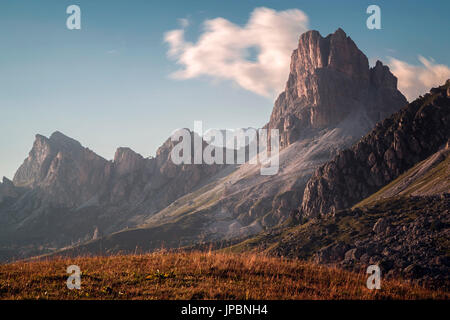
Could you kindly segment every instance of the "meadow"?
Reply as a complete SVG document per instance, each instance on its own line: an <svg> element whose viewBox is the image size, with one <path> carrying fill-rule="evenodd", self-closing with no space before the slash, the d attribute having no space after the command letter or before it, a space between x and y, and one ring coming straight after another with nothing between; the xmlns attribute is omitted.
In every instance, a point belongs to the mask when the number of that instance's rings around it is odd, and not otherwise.
<svg viewBox="0 0 450 320"><path fill-rule="evenodd" d="M250 253L236 254L213 252L160 252L140 255L121 255L100 257L54 258L46 260L22 262L0 265L0 299L56 299L60 300L97 299L105 300L118 299L182 300L199 299L254 300L305 299L311 300L336 299L448 299L450 293L428 289L418 285L398 280L382 281L381 290L370 290L366 288L367 275L363 273L356 273L299 260L293 260ZM66 283L68 276L66 270L69 265L78 265L81 270L81 289L68 290Z"/></svg>

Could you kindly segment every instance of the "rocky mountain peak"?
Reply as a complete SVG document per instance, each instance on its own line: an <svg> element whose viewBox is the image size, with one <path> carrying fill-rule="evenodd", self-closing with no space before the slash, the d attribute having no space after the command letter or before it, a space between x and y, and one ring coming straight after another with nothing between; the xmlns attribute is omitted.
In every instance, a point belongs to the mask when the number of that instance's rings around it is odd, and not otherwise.
<svg viewBox="0 0 450 320"><path fill-rule="evenodd" d="M376 65L372 68L370 70L370 82L377 88L385 86L384 87L393 89L397 88L397 79L390 71L389 67L384 65L381 61L377 60Z"/></svg>
<svg viewBox="0 0 450 320"><path fill-rule="evenodd" d="M100 186L108 179L110 171L110 163L90 150L84 147L77 141L57 131L48 138L42 135L37 135L29 155L24 161L15 174L13 181L15 186L33 188L38 187L46 193L48 200L55 203L76 204L86 201L99 190Z"/></svg>
<svg viewBox="0 0 450 320"><path fill-rule="evenodd" d="M81 144L81 143L76 140L69 137L58 131L56 131L50 136L49 140L50 142L55 144L59 146L60 147L64 147L76 149L77 148L81 149L83 148Z"/></svg>
<svg viewBox="0 0 450 320"><path fill-rule="evenodd" d="M6 177L3 177L2 182L4 186L13 186L13 182Z"/></svg>
<svg viewBox="0 0 450 320"><path fill-rule="evenodd" d="M280 94L275 103L268 127L273 129L278 128L281 136L280 147L285 147L298 140L302 131L309 129L317 129L332 128L356 111L365 110L372 125L383 118L396 111L407 102L403 95L397 90L397 78L379 61L371 70L366 56L358 48L354 42L341 28L324 38L316 30L308 31L300 36L298 47L292 54L290 72L285 91Z"/></svg>
<svg viewBox="0 0 450 320"><path fill-rule="evenodd" d="M114 160L115 163L120 163L129 159L144 159L141 155L132 150L131 148L127 147L118 147L115 153Z"/></svg>
<svg viewBox="0 0 450 320"><path fill-rule="evenodd" d="M18 195L20 191L19 189L15 187L12 181L5 177L4 176L2 182L0 182L0 203L2 202L5 197L14 197Z"/></svg>
<svg viewBox="0 0 450 320"><path fill-rule="evenodd" d="M318 31L313 30L305 33L300 37L298 47L294 52L292 56L290 82L288 80L287 90L294 89L294 94L301 99L303 96L306 101L314 105L319 103L317 92L310 90L312 89L310 81L312 76L316 73L317 69L324 68L341 72L347 76L356 78L360 80L368 81L369 68L367 57L359 50L351 38L347 36L343 30L339 28L336 32L323 38Z"/></svg>
<svg viewBox="0 0 450 320"><path fill-rule="evenodd" d="M338 28L333 35L337 36L335 37L339 37L339 36L343 38L346 38L347 36L345 32L342 28L338 27Z"/></svg>
<svg viewBox="0 0 450 320"><path fill-rule="evenodd" d="M37 134L34 141L33 146L28 156L22 165L17 171L14 176L13 180L15 185L20 186L32 186L39 181L44 177L49 167L51 162L50 158L54 157L57 151L55 149L53 145L48 138L42 135Z"/></svg>
<svg viewBox="0 0 450 320"><path fill-rule="evenodd" d="M118 175L123 175L127 173L134 172L138 170L144 166L145 160L141 155L135 152L131 149L126 147L121 147L116 150L114 161L114 166Z"/></svg>

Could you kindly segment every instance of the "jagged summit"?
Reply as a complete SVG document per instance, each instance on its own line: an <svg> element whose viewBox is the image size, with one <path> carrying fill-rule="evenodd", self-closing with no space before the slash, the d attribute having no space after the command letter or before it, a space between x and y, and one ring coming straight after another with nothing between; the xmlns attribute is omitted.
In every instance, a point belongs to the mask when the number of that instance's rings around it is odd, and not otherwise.
<svg viewBox="0 0 450 320"><path fill-rule="evenodd" d="M118 148L117 149L114 158L114 162L120 162L125 158L129 156L137 157L143 159L142 155L141 155L130 148L128 147L120 147Z"/></svg>
<svg viewBox="0 0 450 320"><path fill-rule="evenodd" d="M28 156L24 161L15 174L13 181L15 186L22 187L29 187L33 188L38 187L46 193L49 200L58 203L73 204L88 200L92 193L99 189L106 180L108 173L109 162L100 156L88 149L83 147L79 142L65 135L60 132L56 131L48 138L39 134L37 135L32 148Z"/></svg>
<svg viewBox="0 0 450 320"><path fill-rule="evenodd" d="M285 147L298 140L305 129L320 129L336 126L352 113L363 110L367 115L369 121L373 124L394 112L407 103L406 99L397 89L397 78L379 61L374 68L370 68L367 57L358 48L354 42L340 27L337 31L323 38L318 31L312 30L305 33L300 36L298 47L292 54L290 72L285 91L281 93L275 103L268 127L280 129L281 141L281 146Z"/></svg>
<svg viewBox="0 0 450 320"><path fill-rule="evenodd" d="M345 37L347 36L345 32L342 28L338 27L338 28L335 32L334 34L337 35L341 35Z"/></svg>
<svg viewBox="0 0 450 320"><path fill-rule="evenodd" d="M2 183L6 185L6 184L11 185L12 183L12 181L6 177L4 176L2 180Z"/></svg>
<svg viewBox="0 0 450 320"><path fill-rule="evenodd" d="M82 147L81 143L74 139L67 136L59 131L54 131L56 132L52 133L49 139L52 142L57 143L61 145L76 147L82 148Z"/></svg>
<svg viewBox="0 0 450 320"><path fill-rule="evenodd" d="M131 149L127 147L121 147L116 150L114 161L114 165L118 174L123 175L127 173L134 172L142 168L145 164L147 160L145 159L139 154L135 152Z"/></svg>

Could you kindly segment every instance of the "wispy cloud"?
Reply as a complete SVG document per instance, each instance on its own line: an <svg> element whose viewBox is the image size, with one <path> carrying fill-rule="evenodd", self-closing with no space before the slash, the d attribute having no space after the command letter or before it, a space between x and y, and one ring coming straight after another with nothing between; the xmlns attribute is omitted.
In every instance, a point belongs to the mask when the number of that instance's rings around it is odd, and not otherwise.
<svg viewBox="0 0 450 320"><path fill-rule="evenodd" d="M448 66L441 64L436 64L433 59L427 59L422 56L418 56L418 60L420 61L421 65L412 65L395 58L389 58L389 66L398 79L398 86L400 91L406 96L409 101L411 101L429 91L430 87L435 87L443 84L446 80L450 78L450 69Z"/></svg>
<svg viewBox="0 0 450 320"><path fill-rule="evenodd" d="M190 22L188 18L182 18L178 19L178 21L179 25L183 28L187 28L190 24Z"/></svg>
<svg viewBox="0 0 450 320"><path fill-rule="evenodd" d="M176 61L182 68L171 75L177 79L189 79L202 76L207 76L217 79L224 79L233 81L242 88L267 97L273 97L284 88L288 76L291 54L297 43L299 35L308 30L308 16L300 10L296 9L281 11L261 7L254 10L245 26L239 26L223 18L217 18L204 21L203 32L195 43L185 41L185 30L188 25L187 21L180 22L182 28L166 32L165 40L169 45L168 56Z"/></svg>

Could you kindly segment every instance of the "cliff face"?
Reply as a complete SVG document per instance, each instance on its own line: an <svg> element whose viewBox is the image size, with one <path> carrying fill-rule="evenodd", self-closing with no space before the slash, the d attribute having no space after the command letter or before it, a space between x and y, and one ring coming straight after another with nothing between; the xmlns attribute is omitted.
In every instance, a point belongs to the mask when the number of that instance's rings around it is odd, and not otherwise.
<svg viewBox="0 0 450 320"><path fill-rule="evenodd" d="M71 206L79 205L84 202L89 200L92 196L101 192L110 177L111 171L111 163L96 154L87 148L83 148L79 142L68 137L59 132L55 132L48 138L38 134L28 157L20 167L13 178L14 185L21 187L28 187L32 189L39 188L42 192L43 198L55 204Z"/></svg>
<svg viewBox="0 0 450 320"><path fill-rule="evenodd" d="M11 181L5 177L3 177L3 181L1 182L0 183L0 204L4 199L9 198L15 198L19 196L20 195L22 190L14 185L12 181Z"/></svg>
<svg viewBox="0 0 450 320"><path fill-rule="evenodd" d="M450 80L443 86L432 89L430 93L414 101L397 113L377 124L372 131L351 148L340 152L336 157L319 168L307 183L303 199L301 211L304 216L314 216L333 213L337 210L348 208L375 192L382 187L419 162L436 152L450 139L450 97L448 92Z"/></svg>
<svg viewBox="0 0 450 320"><path fill-rule="evenodd" d="M368 59L357 47L350 37L349 38L341 28L324 38L316 31L310 31L301 35L297 49L293 51L289 77L285 91L277 98L268 127L280 130L282 148L287 146L298 140L301 135L309 129L322 129L338 124L353 112L360 112L363 108L370 121L376 122L396 111L407 102L403 95L397 90L397 80L388 69L379 60L374 68L369 68Z"/></svg>
<svg viewBox="0 0 450 320"><path fill-rule="evenodd" d="M170 153L174 145L169 139L158 149L156 157L147 159L130 149L122 147L118 148L113 161L108 161L83 146L77 141L59 132L55 132L48 138L37 134L33 147L28 156L15 174L13 182L14 186L38 190L43 198L55 205L63 205L68 207L79 206L96 196L105 204L113 203L142 201L142 197L147 197L149 192L155 192L162 188L169 188L162 201L155 199L156 202L160 202L162 206L170 200L191 190L204 178L217 172L223 166L189 165L175 165L170 158Z"/></svg>

